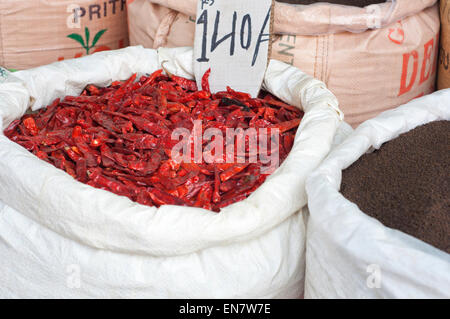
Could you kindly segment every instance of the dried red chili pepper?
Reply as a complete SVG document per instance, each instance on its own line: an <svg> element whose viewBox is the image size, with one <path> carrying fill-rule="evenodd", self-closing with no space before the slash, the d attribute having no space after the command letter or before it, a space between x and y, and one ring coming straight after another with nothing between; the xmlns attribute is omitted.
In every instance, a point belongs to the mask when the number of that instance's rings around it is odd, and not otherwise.
<svg viewBox="0 0 450 319"><path fill-rule="evenodd" d="M158 70L153 73L146 79L142 85L142 87L144 87L148 85L152 85L158 77L162 75L163 70L161 69L159 70Z"/></svg>
<svg viewBox="0 0 450 319"><path fill-rule="evenodd" d="M170 76L170 77L172 81L173 81L180 86L183 90L190 91L196 91L198 90L197 85L195 81L173 75Z"/></svg>
<svg viewBox="0 0 450 319"><path fill-rule="evenodd" d="M267 93L262 93L259 98L252 98L249 94L235 91L227 86L227 91L211 94L209 84L210 69L202 76L202 89L198 91L196 82L173 75L163 75L163 70L158 70L148 76L143 76L137 82L135 74L127 80L114 82L108 87L87 86L80 96L68 96L61 100L57 99L50 106L12 122L3 132L8 138L24 147L40 158L65 171L80 182L127 197L141 204L150 206L175 205L199 207L215 211L246 198L264 182L267 176L262 172L263 163L236 162L254 156L279 154L281 164L293 147L296 127L300 124L304 112L279 100ZM233 156L230 163L224 162L227 157L209 164L194 162L194 148L189 162L177 162L171 158L173 147L179 142L171 140L171 133L178 128L193 129L195 120L202 120L202 132L212 127L225 134L228 129L266 128L270 132L277 128L280 133L278 150L268 149L272 136L268 136L267 145L260 145L255 149L250 149L249 137L245 136L244 152ZM224 150L229 145L237 148L237 141L223 139ZM209 143L204 141L202 147Z"/></svg>
<svg viewBox="0 0 450 319"><path fill-rule="evenodd" d="M211 69L208 69L204 74L202 78L201 85L202 83L202 90L211 94L209 82L209 78L211 71Z"/></svg>
<svg viewBox="0 0 450 319"><path fill-rule="evenodd" d="M24 118L23 123L24 125L27 130L31 135L35 136L39 133L39 129L38 129L34 120L32 117L29 117L25 119Z"/></svg>

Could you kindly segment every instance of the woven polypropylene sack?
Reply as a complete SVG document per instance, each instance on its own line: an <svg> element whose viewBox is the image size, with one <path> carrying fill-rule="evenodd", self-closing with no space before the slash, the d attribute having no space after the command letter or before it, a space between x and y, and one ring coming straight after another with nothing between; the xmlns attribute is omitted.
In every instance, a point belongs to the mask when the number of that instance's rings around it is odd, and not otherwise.
<svg viewBox="0 0 450 319"><path fill-rule="evenodd" d="M126 0L109 1L105 0L29 0L25 1L7 0L0 0L0 64L10 69L26 69L54 62L59 60L70 59L101 51L122 48L128 45L128 35L126 5Z"/></svg>
<svg viewBox="0 0 450 319"><path fill-rule="evenodd" d="M0 297L153 297L186 298L296 298L303 297L305 256L305 224L301 210L306 204L304 185L307 175L317 166L330 150L336 131L343 119L336 98L328 91L323 83L284 63L271 60L266 73L263 87L288 103L302 108L306 112L296 136L293 149L282 165L247 199L224 208L219 214L197 208L165 205L159 208L143 206L127 198L80 183L64 172L41 160L0 134L0 200L3 204L0 215ZM30 109L35 110L47 105L57 97L79 94L88 83L105 86L116 80L125 80L134 73L150 73L160 68L163 61L166 71L182 76L192 77L192 48L162 49L157 51L140 47L130 47L122 50L102 52L94 55L10 74L0 86L0 117L4 127Z"/></svg>
<svg viewBox="0 0 450 319"><path fill-rule="evenodd" d="M310 213L307 226L307 256L305 298L450 298L450 255L414 237L397 230L386 227L380 222L361 211L356 204L349 201L339 192L342 178L342 171L349 167L368 151L379 149L381 145L421 125L438 120L450 120L450 88L413 101L394 110L387 111L379 116L364 123L331 152L318 169L313 172L307 181L308 206Z"/></svg>
<svg viewBox="0 0 450 319"><path fill-rule="evenodd" d="M428 94L434 91L436 76L440 22L436 0L413 1L409 0L396 0L363 8L323 3L304 5L293 5L276 2L274 12L274 41L272 48L271 57L295 66L312 76L324 82L337 97L348 122L354 127L384 111L405 103L419 96ZM134 0L128 7L130 42L151 48L192 45L194 39L196 0L179 1L169 0Z"/></svg>

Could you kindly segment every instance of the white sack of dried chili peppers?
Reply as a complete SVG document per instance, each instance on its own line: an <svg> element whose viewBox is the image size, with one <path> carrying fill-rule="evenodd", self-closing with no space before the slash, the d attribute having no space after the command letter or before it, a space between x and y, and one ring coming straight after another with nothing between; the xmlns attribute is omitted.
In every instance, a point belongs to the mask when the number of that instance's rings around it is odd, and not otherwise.
<svg viewBox="0 0 450 319"><path fill-rule="evenodd" d="M133 137L144 127L157 135L154 130L163 129L168 120L182 119L183 103L175 104L154 116L161 119L157 127L143 122L150 111L142 111L142 117L109 110L110 106L122 109L149 99L145 94L138 95L138 99L100 106L96 113L73 122L74 103L83 99L85 108L97 107L90 102L101 96L126 97L125 88L138 91L155 80L160 87L171 86L177 76L192 77L192 48L150 50L140 47L129 47L15 73L0 85L0 190L0 297L49 297L246 298L297 298L303 296L305 257L305 217L299 212L306 204L305 179L329 152L335 135L343 119L336 99L323 84L291 66L274 60L269 63L263 88L282 100L267 96L265 100L248 100L248 104L238 102L219 104L231 100L227 94L242 95L231 90L223 93L218 105L244 118L259 106L269 103L281 105L281 109L260 111L270 119L274 112L281 118L289 117L289 104L300 108L304 113L289 154L281 165L257 189L233 199L230 205L217 206L225 195L220 186L211 206L211 189L217 186L206 165L201 170L206 188L201 190L197 199L187 196L180 187L170 193L157 171L151 169L152 176L139 175L142 167L134 162L147 153L134 144L132 150L126 150L127 142L121 136ZM77 141L79 147L63 144L59 150L54 143L58 138L53 131L43 134L42 122L52 109L51 103L59 110L54 119L47 118L46 127L60 128L68 125L73 133L67 139ZM114 159L101 156L107 147L98 152L98 139L92 139L89 144L80 140L90 128L110 136L103 143L118 153ZM199 92L187 93L177 86L184 102L193 96L213 96L204 88ZM91 149L92 155L84 159L91 164L76 166L69 160L88 154ZM224 171L219 171L219 185L225 184ZM193 109L185 110L185 114L193 114L197 104L191 102ZM80 171L88 185L78 182ZM105 133L99 122L113 131ZM114 126L105 118L114 115ZM207 116L208 108L195 114ZM131 191L124 196L116 195L124 190ZM273 126L262 117L260 123ZM239 185L230 183L230 187L237 190ZM148 189L141 185L154 182ZM185 206L169 205L165 203L179 203ZM159 160L168 154L161 152ZM16 143L5 136L4 130ZM159 73L162 67L168 74ZM106 167L95 168L100 163Z"/></svg>

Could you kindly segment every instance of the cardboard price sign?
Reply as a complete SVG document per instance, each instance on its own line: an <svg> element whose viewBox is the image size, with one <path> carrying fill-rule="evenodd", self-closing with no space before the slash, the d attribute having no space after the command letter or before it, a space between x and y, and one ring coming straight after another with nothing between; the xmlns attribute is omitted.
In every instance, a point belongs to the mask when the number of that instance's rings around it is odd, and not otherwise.
<svg viewBox="0 0 450 319"><path fill-rule="evenodd" d="M227 85L236 90L246 92L256 97L261 87L267 65L269 51L272 8L273 0L198 0L194 49L194 70L198 86L201 87L201 79L206 70L211 69L210 82L210 88L213 93L226 90Z"/></svg>

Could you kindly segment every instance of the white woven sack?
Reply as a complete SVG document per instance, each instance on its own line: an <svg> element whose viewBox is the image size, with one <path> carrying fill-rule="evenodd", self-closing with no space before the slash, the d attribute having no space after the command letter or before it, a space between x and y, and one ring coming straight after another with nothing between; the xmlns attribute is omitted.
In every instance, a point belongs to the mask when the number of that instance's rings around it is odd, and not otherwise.
<svg viewBox="0 0 450 319"><path fill-rule="evenodd" d="M201 298L297 298L303 296L305 255L305 226L300 209L306 204L305 177L319 164L329 151L337 128L343 118L335 98L322 84L297 69L281 62L270 61L264 83L265 88L287 102L303 108L306 113L298 132L292 152L280 168L249 198L226 208L219 214L197 208L163 206L159 209L140 205L120 196L79 183L64 172L41 160L0 134L0 199L3 203L0 214L0 297L130 297ZM192 77L192 48L150 50L139 47L130 47L122 50L105 52L78 59L60 62L30 70L17 72L0 85L0 122L5 126L22 115L30 107L35 110L49 104L57 97L79 94L87 83L105 86L116 80L125 80L134 73L149 73L160 68L163 61L167 70L178 75Z"/></svg>
<svg viewBox="0 0 450 319"><path fill-rule="evenodd" d="M450 89L437 92L413 101L396 109L384 112L379 116L362 124L339 146L332 151L320 166L308 179L306 185L310 215L307 227L307 256L305 298L450 298L450 255L422 241L400 231L388 228L375 219L365 214L353 203L348 200L339 192L343 170L349 167L368 151L380 148L382 144L421 125L438 120L450 120Z"/></svg>

